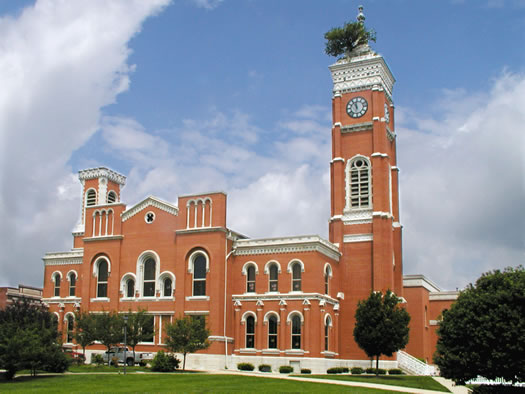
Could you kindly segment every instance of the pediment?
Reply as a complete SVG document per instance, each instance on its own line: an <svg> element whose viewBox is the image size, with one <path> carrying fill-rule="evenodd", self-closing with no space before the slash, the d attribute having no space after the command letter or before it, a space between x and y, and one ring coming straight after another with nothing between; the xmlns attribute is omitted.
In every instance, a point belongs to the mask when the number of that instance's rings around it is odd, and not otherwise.
<svg viewBox="0 0 525 394"><path fill-rule="evenodd" d="M121 214L123 222L129 219L149 207L154 207L175 216L178 216L178 207L152 196L148 196L148 197L128 209Z"/></svg>

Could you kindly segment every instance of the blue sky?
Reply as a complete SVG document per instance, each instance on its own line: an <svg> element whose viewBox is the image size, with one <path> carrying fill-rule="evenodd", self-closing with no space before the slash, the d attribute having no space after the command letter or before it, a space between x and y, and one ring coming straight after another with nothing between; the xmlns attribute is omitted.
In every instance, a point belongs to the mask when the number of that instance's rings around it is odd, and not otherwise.
<svg viewBox="0 0 525 394"><path fill-rule="evenodd" d="M404 227L404 273L423 273L445 289L461 288L487 270L523 263L525 255L525 146L523 137L525 120L525 0L368 1L186 0L117 1L0 1L0 208L1 226L0 285L42 285L44 252L70 249L71 231L78 219L80 190L76 172L89 167L105 165L129 176L122 198L130 205L151 194L175 203L178 195L219 189L229 193L229 227L253 237L318 234L326 237L329 213L330 107L332 81L327 67L335 61L324 53L324 32L356 17L358 4L364 4L367 26L377 31L377 42L371 46L384 56L397 80L394 90L401 189L401 221Z"/></svg>

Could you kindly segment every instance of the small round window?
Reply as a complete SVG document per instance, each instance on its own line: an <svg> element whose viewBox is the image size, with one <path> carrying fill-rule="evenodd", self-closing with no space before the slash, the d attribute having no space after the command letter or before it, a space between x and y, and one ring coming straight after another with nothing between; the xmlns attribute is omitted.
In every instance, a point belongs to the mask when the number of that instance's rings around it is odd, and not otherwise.
<svg viewBox="0 0 525 394"><path fill-rule="evenodd" d="M155 213L150 211L145 214L145 222L149 224L153 222L155 219Z"/></svg>

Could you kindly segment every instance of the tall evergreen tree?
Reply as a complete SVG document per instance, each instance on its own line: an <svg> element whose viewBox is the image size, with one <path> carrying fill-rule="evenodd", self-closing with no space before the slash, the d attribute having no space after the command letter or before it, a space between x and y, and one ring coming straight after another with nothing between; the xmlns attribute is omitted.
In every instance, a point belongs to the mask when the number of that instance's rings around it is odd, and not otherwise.
<svg viewBox="0 0 525 394"><path fill-rule="evenodd" d="M400 306L401 299L389 290L384 295L380 292L371 292L370 296L365 300L359 301L357 309L355 314L356 322L353 334L356 342L360 348L364 350L368 357L376 357L376 372L379 364L379 357L382 355L392 356L393 353L405 347L408 342L409 334L409 326L410 316L406 310Z"/></svg>

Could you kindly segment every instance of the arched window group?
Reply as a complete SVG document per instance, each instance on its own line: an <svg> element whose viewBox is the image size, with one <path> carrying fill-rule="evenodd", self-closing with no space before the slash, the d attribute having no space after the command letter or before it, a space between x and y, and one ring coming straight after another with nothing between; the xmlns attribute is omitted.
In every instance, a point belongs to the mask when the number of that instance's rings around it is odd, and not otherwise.
<svg viewBox="0 0 525 394"><path fill-rule="evenodd" d="M301 349L302 343L302 335L303 317L301 313L297 311L294 311L289 314L287 321L291 328L290 335L291 349ZM264 320L267 325L267 349L279 349L279 325L280 323L278 314L275 312L268 312L265 316ZM257 319L254 312L246 312L242 318L245 328L245 348L250 349L255 348L256 338L257 333L256 332Z"/></svg>

